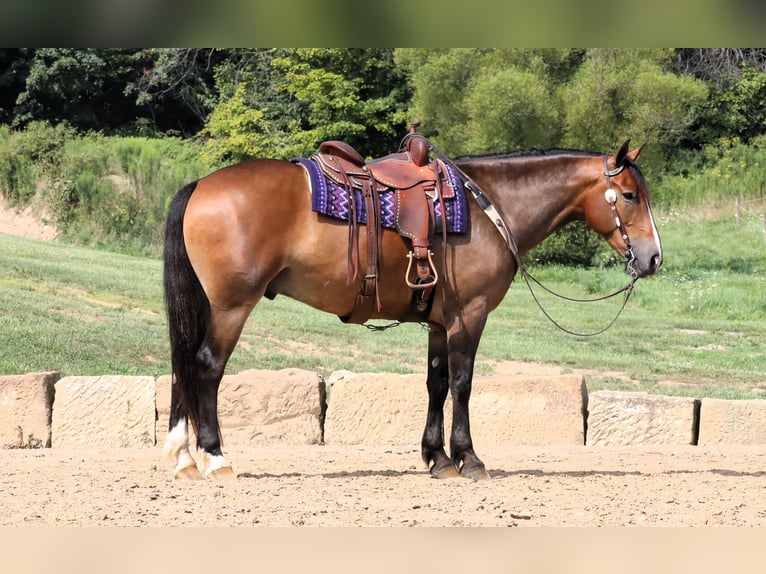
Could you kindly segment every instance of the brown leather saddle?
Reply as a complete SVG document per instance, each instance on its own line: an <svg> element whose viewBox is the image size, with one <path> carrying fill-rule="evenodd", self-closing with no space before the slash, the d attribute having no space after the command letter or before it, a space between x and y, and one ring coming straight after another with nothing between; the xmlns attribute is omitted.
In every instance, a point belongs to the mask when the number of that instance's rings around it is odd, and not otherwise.
<svg viewBox="0 0 766 574"><path fill-rule="evenodd" d="M358 278L359 256L356 191L362 192L367 216L367 248L366 269L353 313L344 321L363 324L371 316L374 302L380 311L378 285L382 230L381 223L380 193L395 192L395 225L398 232L410 244L409 263L404 277L406 285L415 292L416 311L425 311L439 277L432 259L431 243L435 230L435 201L454 197L454 189L446 183L447 171L441 160L430 158L431 146L427 139L416 132L419 122L414 122L403 141L399 152L367 161L349 145L340 141L327 141L320 144L319 151L311 156L325 176L347 190L349 204L349 282ZM445 218L442 218L442 232L446 241ZM416 270L414 276L412 272L413 262Z"/></svg>

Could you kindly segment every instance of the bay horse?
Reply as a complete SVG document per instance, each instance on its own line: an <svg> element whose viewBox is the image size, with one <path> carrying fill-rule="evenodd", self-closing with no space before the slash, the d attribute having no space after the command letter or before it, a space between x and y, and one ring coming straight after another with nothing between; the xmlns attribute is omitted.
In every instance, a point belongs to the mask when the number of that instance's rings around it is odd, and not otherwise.
<svg viewBox="0 0 766 574"><path fill-rule="evenodd" d="M429 399L421 448L422 458L433 477L490 478L483 463L475 453L469 425L469 401L477 349L489 313L500 304L519 268L521 256L570 221L585 220L624 260L634 280L657 272L662 262L662 248L650 207L648 187L636 163L643 146L630 151L628 141L615 153L598 153L574 150L532 150L502 155L466 156L451 161L471 183L475 197L468 197L470 224L467 234L433 237L434 260L446 264L426 317L412 309L410 290L403 280L407 265L407 247L398 232L386 229L382 231L378 292L380 305L371 318L424 323L428 325L428 340L426 385ZM162 451L174 464L174 476L187 479L235 477L232 467L223 455L217 412L217 392L228 360L253 309L263 297L287 296L328 313L347 318L352 313L359 287L347 279L348 224L313 212L307 173L299 164L273 159L255 159L220 169L178 190L168 209L164 254L164 284L171 350L172 376L169 432ZM449 391L454 404L448 455L445 449L443 408ZM190 453L188 423L192 424L197 436L196 460ZM498 227L510 230L517 252L515 256ZM364 253L365 237L361 234L359 251Z"/></svg>

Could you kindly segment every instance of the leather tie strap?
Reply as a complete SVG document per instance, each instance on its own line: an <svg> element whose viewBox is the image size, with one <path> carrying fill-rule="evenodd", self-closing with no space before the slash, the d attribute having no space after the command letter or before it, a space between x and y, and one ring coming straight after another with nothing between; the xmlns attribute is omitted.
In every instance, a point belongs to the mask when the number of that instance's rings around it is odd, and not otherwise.
<svg viewBox="0 0 766 574"><path fill-rule="evenodd" d="M380 205L379 196L370 180L365 180L362 186L362 193L364 198L367 217L367 254L366 269L353 311L346 321L352 323L363 323L372 315L374 303L379 311L381 307L377 286L380 246L382 231L380 216Z"/></svg>

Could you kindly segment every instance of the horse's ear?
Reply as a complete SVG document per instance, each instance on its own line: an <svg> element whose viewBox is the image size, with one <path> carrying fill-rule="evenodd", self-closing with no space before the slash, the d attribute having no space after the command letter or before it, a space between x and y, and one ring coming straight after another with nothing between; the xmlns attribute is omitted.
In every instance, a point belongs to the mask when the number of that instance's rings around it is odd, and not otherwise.
<svg viewBox="0 0 766 574"><path fill-rule="evenodd" d="M644 143L634 150L631 151L628 155L632 160L635 163L638 159L640 155L646 144L647 143Z"/></svg>
<svg viewBox="0 0 766 574"><path fill-rule="evenodd" d="M625 158L628 154L630 139L626 139L618 151L615 156L615 167L619 167L619 166L623 165Z"/></svg>

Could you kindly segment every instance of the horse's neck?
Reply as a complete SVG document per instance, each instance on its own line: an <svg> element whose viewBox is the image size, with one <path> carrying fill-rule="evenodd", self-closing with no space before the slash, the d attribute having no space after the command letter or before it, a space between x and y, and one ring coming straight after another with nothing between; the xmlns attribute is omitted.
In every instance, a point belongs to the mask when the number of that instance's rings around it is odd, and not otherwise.
<svg viewBox="0 0 766 574"><path fill-rule="evenodd" d="M490 163L478 167L466 166L466 171L493 200L507 220L522 252L528 251L565 224L580 217L576 205L577 196L582 186L573 175L573 168L564 166L566 158L522 158L518 160L507 159L495 164Z"/></svg>

